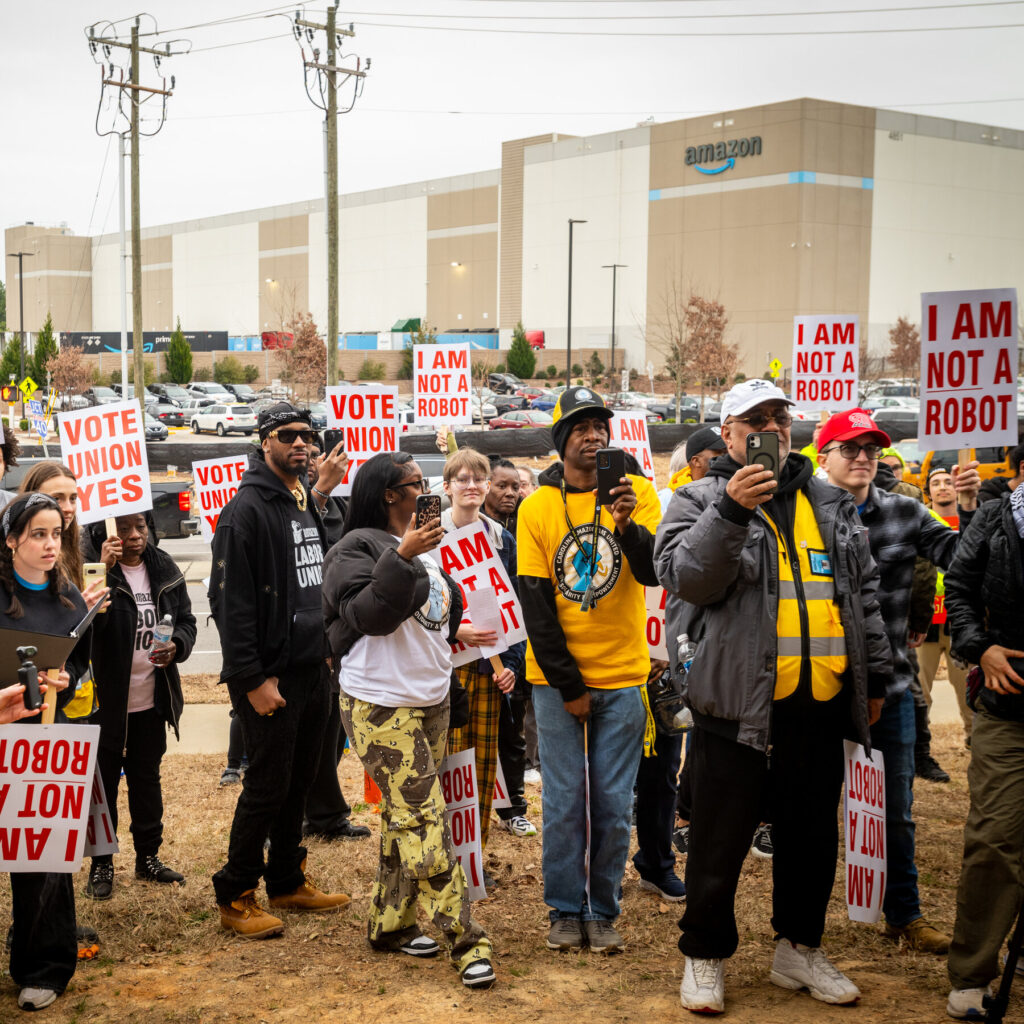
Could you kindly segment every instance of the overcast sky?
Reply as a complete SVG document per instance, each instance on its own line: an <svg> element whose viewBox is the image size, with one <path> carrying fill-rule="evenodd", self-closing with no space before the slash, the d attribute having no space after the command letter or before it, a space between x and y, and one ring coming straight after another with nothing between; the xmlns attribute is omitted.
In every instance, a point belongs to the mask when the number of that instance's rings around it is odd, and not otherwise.
<svg viewBox="0 0 1024 1024"><path fill-rule="evenodd" d="M504 0L355 0L355 7L339 9L340 23L355 22L356 39L345 41L344 52L373 60L363 95L340 123L340 191L350 192L499 166L502 140L553 131L584 135L628 127L651 116L659 121L807 96L1024 129L1024 83L1019 75L1024 44L1024 1L925 4L924 0ZM144 57L142 83L159 85L161 73L177 77L160 134L142 142L142 221L145 226L318 197L323 194L322 115L305 95L299 46L291 34L291 7L261 6L269 0L150 0L142 24L148 46L180 38L191 41L192 53L164 62L159 74ZM3 100L3 155L0 161L0 228L30 220L49 227L65 221L75 233L93 235L117 230L117 138L96 135L101 73L85 42L85 25L134 18L141 0L0 0L0 96ZM148 103L144 130L156 129L157 99ZM112 108L102 108L98 120L104 132L115 123ZM306 8L307 19L323 20L324 6ZM113 26L127 40L131 21ZM202 23L255 15L216 26ZM113 61L123 64L125 51L113 51Z"/></svg>

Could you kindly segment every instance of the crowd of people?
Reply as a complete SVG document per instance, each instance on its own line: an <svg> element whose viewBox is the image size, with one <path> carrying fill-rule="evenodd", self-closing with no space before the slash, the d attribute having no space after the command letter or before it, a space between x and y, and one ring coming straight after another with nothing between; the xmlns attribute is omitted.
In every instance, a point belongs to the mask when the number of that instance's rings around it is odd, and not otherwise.
<svg viewBox="0 0 1024 1024"><path fill-rule="evenodd" d="M887 867L882 905L884 934L911 949L948 957L949 1016L983 1018L1002 946L1022 903L1024 736L1024 444L1010 451L1013 477L983 486L976 463L933 468L923 493L901 481L903 459L865 409L837 410L801 453L791 450L791 400L769 380L734 385L722 401L721 428L701 427L674 451L667 486L659 494L632 459L603 504L596 470L614 412L588 387L567 388L551 414L556 460L542 474L464 447L447 454L440 517L417 519L417 498L430 490L421 468L407 452L380 453L361 465L347 500L331 496L348 469L343 447L326 452L306 410L282 402L260 412L258 447L214 534L209 595L232 712L230 753L220 784L240 784L225 861L212 880L222 927L246 939L282 935L289 912L338 910L352 901L315 885L304 840L365 839L338 784L338 764L347 743L381 793L379 861L366 938L375 951L431 958L444 950L467 988L488 988L497 980L491 942L475 918L447 818L439 771L446 754L474 750L481 845L487 847L499 763L509 798L497 824L516 838L536 837L523 786L543 778L542 867L549 950L620 953L629 939L616 926L634 822L639 887L686 906L680 925L681 1006L702 1015L724 1012L726 963L738 949L735 892L747 852L772 858L774 947L769 981L830 1004L853 1004L861 992L822 949L838 855L844 738L884 755ZM137 880L186 885L185 875L162 862L161 764L168 727L177 732L183 701L178 665L191 653L197 633L185 581L141 514L79 530L74 476L60 463L41 463L25 476L20 494L0 496L2 626L69 630L97 602L104 606L52 685L59 720L100 725L98 767L116 830L119 778L125 777ZM915 864L914 777L949 781L929 750L928 711L938 664L945 658L971 755L963 866L951 938L926 915ZM11 968L24 1010L50 1005L72 976L80 947L70 875L13 873ZM507 645L497 665L483 657L453 669L452 644L489 648L502 638L471 621L462 589L432 556L449 532L480 524L516 592L529 641ZM649 656L644 587L664 587L667 662ZM109 900L116 885L112 855L92 857L85 896ZM31 721L20 687L2 679L0 722ZM692 727L667 725L651 706L665 694L677 696ZM747 460L752 437L774 436L775 468ZM107 579L85 587L84 565L103 562ZM0 451L6 465L17 464L13 438ZM421 908L437 933L420 928ZM686 856L682 879L673 845Z"/></svg>

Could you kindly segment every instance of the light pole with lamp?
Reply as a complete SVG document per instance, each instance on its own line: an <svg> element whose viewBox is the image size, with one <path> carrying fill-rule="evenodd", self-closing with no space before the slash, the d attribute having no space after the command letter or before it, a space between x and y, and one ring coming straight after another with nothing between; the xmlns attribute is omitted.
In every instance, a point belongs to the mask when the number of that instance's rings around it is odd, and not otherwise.
<svg viewBox="0 0 1024 1024"><path fill-rule="evenodd" d="M7 254L9 258L16 258L18 262L19 295L20 343L20 374L19 385L25 378L25 342L24 319L23 276L23 257L33 257L35 253L19 251L15 253ZM25 414L25 397L22 391L22 418Z"/></svg>
<svg viewBox="0 0 1024 1024"><path fill-rule="evenodd" d="M568 251L568 285L567 310L566 387L571 385L571 333L572 317L571 313L572 305L573 229L575 224L588 222L586 220L569 218L568 223L569 228Z"/></svg>
<svg viewBox="0 0 1024 1024"><path fill-rule="evenodd" d="M613 269L613 275L612 300L611 334L610 371L612 375L613 386L614 385L615 363L616 321L616 293L617 269L621 268L626 269L628 265L614 263L610 265L603 265L601 269Z"/></svg>

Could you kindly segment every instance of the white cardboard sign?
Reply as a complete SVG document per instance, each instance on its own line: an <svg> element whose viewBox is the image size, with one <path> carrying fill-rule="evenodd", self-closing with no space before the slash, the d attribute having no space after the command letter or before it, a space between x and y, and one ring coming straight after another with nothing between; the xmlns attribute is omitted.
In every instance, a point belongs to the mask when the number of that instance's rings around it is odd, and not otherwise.
<svg viewBox="0 0 1024 1024"><path fill-rule="evenodd" d="M83 856L93 857L112 855L120 851L101 777L97 766L93 779L90 810Z"/></svg>
<svg viewBox="0 0 1024 1024"><path fill-rule="evenodd" d="M90 812L92 788L100 730L97 725L0 725L0 871L75 873L81 866Z"/></svg>
<svg viewBox="0 0 1024 1024"><path fill-rule="evenodd" d="M463 425L472 423L470 343L464 342L450 345L414 345L414 363L415 420L417 424L438 425Z"/></svg>
<svg viewBox="0 0 1024 1024"><path fill-rule="evenodd" d="M193 462L192 467L193 481L199 513L202 540L211 544L221 511L236 493L242 476L248 468L248 458L244 454L225 458L204 460Z"/></svg>
<svg viewBox="0 0 1024 1024"><path fill-rule="evenodd" d="M799 408L808 411L844 409L857 406L859 399L859 320L856 315L794 316L793 375L791 397Z"/></svg>
<svg viewBox="0 0 1024 1024"><path fill-rule="evenodd" d="M869 758L862 745L844 740L845 760L844 823L845 836L846 888L848 915L851 920L874 923L880 919L886 876L885 771L882 751L874 750Z"/></svg>
<svg viewBox="0 0 1024 1024"><path fill-rule="evenodd" d="M1017 444L1017 296L1014 288L922 293L922 324L920 378L921 389L918 431L922 450Z"/></svg>
<svg viewBox="0 0 1024 1024"><path fill-rule="evenodd" d="M646 635L650 656L654 660L668 661L665 619L665 609L667 594L663 587L645 587L646 619Z"/></svg>
<svg viewBox="0 0 1024 1024"><path fill-rule="evenodd" d="M483 867L479 825L479 807L475 766L475 747L446 756L440 767L439 778L446 805L446 813L457 858L462 866L467 879L470 900L487 898L483 877Z"/></svg>
<svg viewBox="0 0 1024 1024"><path fill-rule="evenodd" d="M374 455L383 452L399 451L398 386L374 385L363 387L340 385L328 387L325 392L328 409L327 424L329 428L344 430L345 451L349 459L345 477L332 493L345 496L351 494L353 480L360 466Z"/></svg>
<svg viewBox="0 0 1024 1024"><path fill-rule="evenodd" d="M502 650L506 650L510 645L527 639L521 607L507 574L483 524L476 522L446 535L441 545L432 553L445 571L456 580L462 593L464 608L469 611L473 604L472 591L483 588L492 588L497 599L504 636ZM484 655L481 649L457 642L452 648L452 665L456 667L470 663ZM473 621L468 615L464 614L463 621Z"/></svg>
<svg viewBox="0 0 1024 1024"><path fill-rule="evenodd" d="M77 519L81 526L111 517L129 515L150 510L152 506L144 423L137 401L122 402L62 413L59 421L62 459L76 476L79 497Z"/></svg>
<svg viewBox="0 0 1024 1024"><path fill-rule="evenodd" d="M649 479L654 480L654 466L645 411L619 410L609 421L610 446L625 450L635 457L641 468L641 473Z"/></svg>

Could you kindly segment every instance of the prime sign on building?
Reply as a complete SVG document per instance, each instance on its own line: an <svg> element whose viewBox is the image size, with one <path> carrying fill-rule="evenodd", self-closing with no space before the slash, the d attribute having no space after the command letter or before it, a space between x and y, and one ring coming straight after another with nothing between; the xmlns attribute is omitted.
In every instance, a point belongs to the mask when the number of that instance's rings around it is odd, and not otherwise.
<svg viewBox="0 0 1024 1024"><path fill-rule="evenodd" d="M926 293L922 295L921 384L919 427L922 449L942 449L1017 444L1017 297L1015 288L996 289Z"/></svg>

